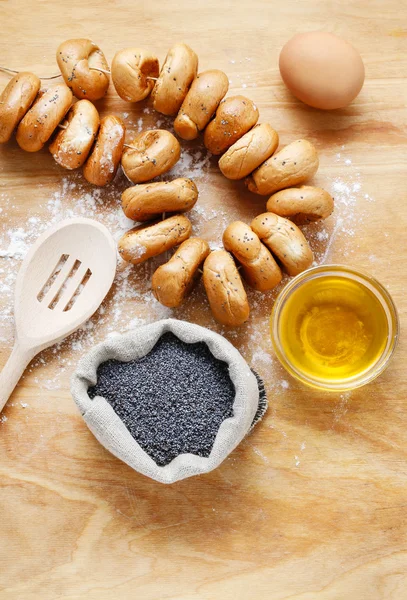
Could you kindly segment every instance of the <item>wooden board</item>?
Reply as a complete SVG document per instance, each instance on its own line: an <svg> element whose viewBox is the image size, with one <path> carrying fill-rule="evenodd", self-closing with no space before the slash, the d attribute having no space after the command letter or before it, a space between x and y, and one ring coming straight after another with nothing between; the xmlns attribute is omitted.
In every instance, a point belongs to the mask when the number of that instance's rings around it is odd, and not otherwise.
<svg viewBox="0 0 407 600"><path fill-rule="evenodd" d="M107 599L242 600L405 600L407 593L407 470L406 466L407 418L407 346L404 335L389 370L372 385L348 395L328 395L304 389L286 375L271 354L267 322L275 295L251 295L252 322L229 337L264 378L271 404L266 418L217 471L167 487L143 478L105 451L86 428L69 394L69 376L77 360L95 338L163 314L136 291L144 286L151 267L129 274L128 293L108 299L103 317L91 322L92 331L44 355L27 374L7 406L0 427L0 600L103 600ZM406 264L407 258L406 139L407 6L405 0L331 2L287 0L140 2L51 1L25 2L0 2L0 64L45 75L56 73L55 52L59 42L71 37L90 37L100 44L110 62L116 50L132 45L150 48L163 60L170 45L183 39L199 54L200 69L221 68L232 79L230 93L245 93L257 103L263 120L270 121L279 132L283 144L302 136L316 142L322 159L316 181L336 192L337 215L310 232L318 257L367 269L386 285L398 306L403 332L407 324ZM86 187L73 188L74 178L56 166L47 150L28 156L12 142L0 149L1 251L8 242L9 230L20 243L30 243L36 220L43 224L81 206L89 217L111 211L126 183L120 176L101 207ZM345 110L322 114L297 102L282 85L278 71L278 53L284 42L297 31L330 30L348 39L362 52L368 79L357 101ZM202 168L198 179L203 233L216 241L223 223L238 217L248 220L264 209L264 200L246 193L241 185L226 182L218 173L214 159ZM1 257L1 366L12 347L11 288L19 260ZM126 104L110 89L107 99L99 103L100 112L126 113L130 129L156 125L157 116ZM211 318L200 288L177 315L220 331ZM78 198L91 194L83 205ZM8 79L1 76L0 89Z"/></svg>

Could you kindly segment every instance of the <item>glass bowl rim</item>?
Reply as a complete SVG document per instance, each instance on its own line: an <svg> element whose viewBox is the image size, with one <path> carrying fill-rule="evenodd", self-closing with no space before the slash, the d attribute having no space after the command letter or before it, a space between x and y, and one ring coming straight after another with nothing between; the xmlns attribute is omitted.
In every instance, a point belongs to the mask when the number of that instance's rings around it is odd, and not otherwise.
<svg viewBox="0 0 407 600"><path fill-rule="evenodd" d="M310 387L326 391L343 392L358 388L376 379L387 367L396 349L400 331L400 324L397 309L391 295L383 285L374 277L362 270L335 263L312 267L294 277L280 292L275 301L270 318L270 327L272 344L277 357L284 368L295 378ZM335 274L350 279L357 280L368 287L376 296L381 303L385 311L388 328L388 341L381 355L371 367L360 374L344 380L326 380L313 378L294 367L288 358L281 344L278 331L279 319L283 307L288 298L301 286L316 277L329 276Z"/></svg>

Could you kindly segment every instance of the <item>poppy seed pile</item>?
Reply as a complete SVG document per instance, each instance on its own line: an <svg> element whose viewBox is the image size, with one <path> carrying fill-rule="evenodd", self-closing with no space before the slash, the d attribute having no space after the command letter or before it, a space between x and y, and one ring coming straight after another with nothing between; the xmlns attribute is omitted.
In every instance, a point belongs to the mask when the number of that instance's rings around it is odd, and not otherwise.
<svg viewBox="0 0 407 600"><path fill-rule="evenodd" d="M229 375L227 363L215 358L205 342L185 343L171 333L165 333L146 356L129 362L109 360L101 364L97 371L97 384L88 389L89 397L102 396L111 406L144 451L160 466L168 465L177 455L190 453L203 457L209 457L217 433L222 422L233 415L233 406L235 395L234 385Z"/></svg>

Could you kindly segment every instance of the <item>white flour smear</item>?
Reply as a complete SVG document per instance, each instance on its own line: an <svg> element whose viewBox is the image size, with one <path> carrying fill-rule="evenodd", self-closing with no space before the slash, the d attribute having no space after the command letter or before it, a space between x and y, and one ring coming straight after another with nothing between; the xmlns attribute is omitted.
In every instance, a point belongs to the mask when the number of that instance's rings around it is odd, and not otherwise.
<svg viewBox="0 0 407 600"><path fill-rule="evenodd" d="M226 331L212 320L201 283L183 307L174 312L160 305L151 294L150 280L155 268L166 260L164 255L137 267L119 261L118 271L112 292L93 318L78 332L59 345L42 353L33 363L31 376L41 395L41 388L55 390L68 388L70 375L79 357L94 344L108 335L173 315L178 318L199 322L227 336L242 352L260 376L273 373L272 391L281 393L291 386L273 355L268 328L268 320L273 301L286 278L278 289L266 294L247 290L252 313L249 322L237 330ZM116 240L134 224L121 211L120 194L130 184L120 172L114 182L106 188L93 188L86 183L80 172L64 172L59 190L44 201L39 214L30 213L25 222L10 228L11 217L16 211L15 200L6 191L0 192L0 342L4 348L11 347L13 339L13 303L15 279L22 259L35 239L51 225L63 219L75 216L95 218L105 224ZM359 207L373 200L364 193L361 179L344 150L335 157L342 174L330 181L325 178L324 186L335 197L335 212L326 222L307 226L303 230L314 251L316 264L327 262L338 240L345 257L348 239L349 248L363 217ZM195 180L200 191L200 198L195 208L189 213L193 226L193 235L204 235L212 248L220 247L222 234L228 223L237 218L236 213L230 214L221 206L216 208L216 192L211 175L216 167L205 148L183 148L180 162L163 178L189 177ZM143 128L143 118L132 125L137 129ZM167 128L168 124L164 118L161 124ZM355 210L359 206L357 220Z"/></svg>

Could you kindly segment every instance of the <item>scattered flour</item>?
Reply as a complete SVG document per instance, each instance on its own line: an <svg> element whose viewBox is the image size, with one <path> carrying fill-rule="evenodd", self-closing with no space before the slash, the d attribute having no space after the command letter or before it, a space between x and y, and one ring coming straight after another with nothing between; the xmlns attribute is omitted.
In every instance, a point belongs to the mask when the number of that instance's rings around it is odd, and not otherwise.
<svg viewBox="0 0 407 600"><path fill-rule="evenodd" d="M255 454L260 457L265 464L269 464L270 461L269 460L265 454L258 448L257 447L250 444Z"/></svg>
<svg viewBox="0 0 407 600"><path fill-rule="evenodd" d="M13 257L19 259L23 258L28 250L28 246L26 240L28 233L22 228L20 227L16 229L12 229L7 232L8 240L8 244L6 249L0 249L0 257Z"/></svg>
<svg viewBox="0 0 407 600"><path fill-rule="evenodd" d="M287 381L285 372L274 357L269 332L269 317L275 297L287 281L286 276L277 289L264 294L248 289L252 315L250 321L238 330L227 330L212 320L201 283L181 309L173 311L159 304L152 294L150 281L153 271L167 258L157 257L135 268L118 259L118 270L112 291L95 315L77 332L61 343L40 354L30 368L30 376L38 389L38 399L42 388L50 390L68 389L70 376L80 356L96 343L108 336L169 316L195 321L199 313L199 322L223 334L240 349L260 376L272 373L271 384L267 387L270 394L285 394L293 383ZM105 188L94 188L85 182L80 172L68 172L62 178L59 190L50 194L40 205L41 212L37 214L38 206L35 202L24 223L10 228L17 210L13 197L0 188L0 343L6 353L13 341L13 300L15 279L22 259L33 242L51 225L63 219L79 215L95 218L106 225L116 240L135 224L121 211L120 194L129 184L123 174L119 172L114 182ZM339 239L345 257L355 243L355 237L364 217L360 209L356 218L356 207L374 201L363 189L363 183L344 147L335 159L341 166L340 174L322 185L335 197L335 212L325 223L307 225L303 230L314 252L316 265L329 260L334 243ZM195 180L200 191L200 199L189 215L193 225L194 235L203 235L213 249L221 247L222 233L231 220L242 217L239 213L217 202L217 183L210 177L215 168L210 154L202 147L184 145L180 160L172 171L162 178L189 177ZM147 106L133 123L131 112L124 116L137 132L145 128L151 110ZM335 420L347 411L347 397L343 397L336 409ZM305 442L295 456L296 467L300 462L300 453L305 449ZM265 463L268 459L257 449L252 448ZM275 411L271 402L270 408L271 422ZM4 423L8 417L0 414L0 422ZM169 123L163 118L163 125L170 129ZM28 408L29 404L21 403L21 408ZM287 433L280 431L283 439Z"/></svg>
<svg viewBox="0 0 407 600"><path fill-rule="evenodd" d="M296 468L300 466L300 457L299 455L295 455L294 458ZM300 453L304 452L304 451L306 448L306 443L304 442L302 442L300 446Z"/></svg>
<svg viewBox="0 0 407 600"><path fill-rule="evenodd" d="M40 205L41 214L29 213L24 225L14 228L9 226L17 207L12 196L0 189L1 220L0 225L0 341L6 353L13 343L13 310L15 281L21 261L36 238L52 225L64 219L80 215L95 218L105 224L117 241L125 231L134 226L134 222L127 218L121 210L120 194L129 184L122 173L118 174L114 182L104 188L93 188L83 178L81 172L69 172L62 178L59 190L50 194ZM138 267L124 263L119 257L117 274L111 293L91 320L65 341L45 351L34 360L30 369L35 375L34 382L41 388L55 390L68 387L70 374L80 355L101 339L107 335L170 316L173 312L158 303L151 292L150 281L152 273L166 258L160 257ZM176 176L192 177L199 186L207 180L210 166L210 154L203 148L190 150L184 149L176 170L162 179ZM190 220L201 224L206 223L203 208L197 208ZM144 120L140 117L138 125L145 129ZM217 216L211 213L208 220ZM138 306L132 309L132 301ZM148 115L149 109L143 111ZM136 318L133 309L138 313Z"/></svg>
<svg viewBox="0 0 407 600"><path fill-rule="evenodd" d="M339 395L339 399L338 400L337 405L334 410L334 422L332 428L334 429L336 425L348 411L348 403L351 397L351 391L345 392Z"/></svg>
<svg viewBox="0 0 407 600"><path fill-rule="evenodd" d="M171 171L163 179L172 179L175 177L188 177L195 180L207 181L209 177L209 169L211 154L200 150L192 152L183 148L180 159Z"/></svg>

